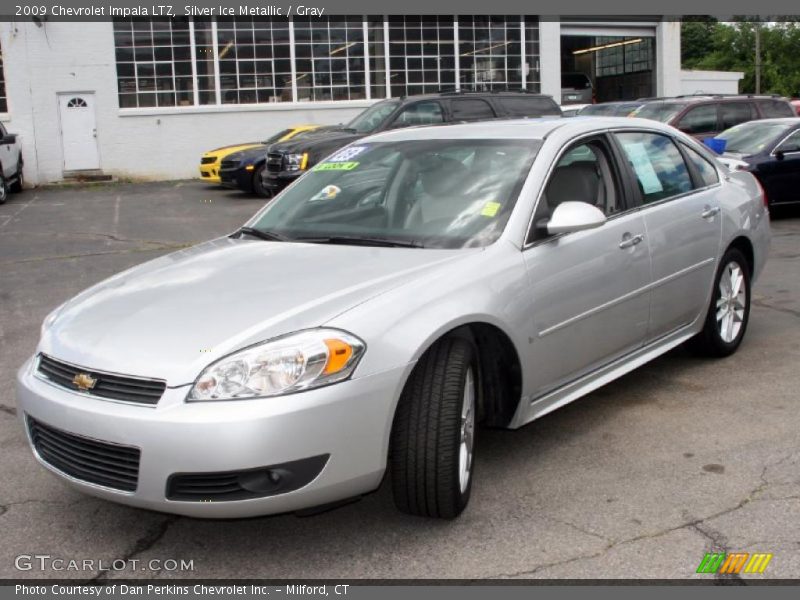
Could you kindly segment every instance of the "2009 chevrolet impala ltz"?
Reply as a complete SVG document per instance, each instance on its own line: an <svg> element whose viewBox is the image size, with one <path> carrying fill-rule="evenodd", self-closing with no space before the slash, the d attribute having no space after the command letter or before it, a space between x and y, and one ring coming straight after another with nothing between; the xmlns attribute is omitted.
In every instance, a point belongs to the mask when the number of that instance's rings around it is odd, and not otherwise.
<svg viewBox="0 0 800 600"><path fill-rule="evenodd" d="M751 285L764 266L770 239L764 193L749 172L727 172L704 147L671 127L643 119L589 118L480 123L398 130L359 140L316 165L235 233L134 267L81 293L45 318L37 351L18 373L18 407L35 456L43 465L86 493L135 506L200 517L239 517L319 507L376 490L387 471L398 508L414 514L448 518L460 514L470 497L476 424L515 429L579 397L686 341L707 354L725 357L737 349L747 329Z"/></svg>

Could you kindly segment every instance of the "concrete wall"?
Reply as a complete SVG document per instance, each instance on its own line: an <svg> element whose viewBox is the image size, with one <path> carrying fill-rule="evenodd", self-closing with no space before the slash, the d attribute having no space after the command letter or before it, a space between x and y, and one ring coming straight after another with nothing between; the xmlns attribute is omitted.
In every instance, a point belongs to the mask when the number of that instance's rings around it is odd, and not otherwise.
<svg viewBox="0 0 800 600"><path fill-rule="evenodd" d="M122 177L149 179L195 178L201 152L223 145L260 139L292 124L304 123L335 124L347 121L373 102L363 101L258 105L250 107L206 107L171 109L119 109L118 104L113 32L111 22L64 23L47 21L41 28L30 22L0 23L0 41L3 53L9 109L8 115L0 115L9 131L20 135L25 163L25 178L28 183L36 184L62 180L63 160L57 99L58 92L94 92L96 104L97 138L101 169L106 173Z"/></svg>
<svg viewBox="0 0 800 600"><path fill-rule="evenodd" d="M681 94L707 93L716 94L737 94L739 91L739 82L744 76L744 72L703 71L689 70L683 70L681 73Z"/></svg>

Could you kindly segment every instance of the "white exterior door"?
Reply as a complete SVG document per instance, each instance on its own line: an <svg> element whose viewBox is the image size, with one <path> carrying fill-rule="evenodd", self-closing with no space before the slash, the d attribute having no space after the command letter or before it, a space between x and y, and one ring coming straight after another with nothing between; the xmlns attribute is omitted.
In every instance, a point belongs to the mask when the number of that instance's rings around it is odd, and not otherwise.
<svg viewBox="0 0 800 600"><path fill-rule="evenodd" d="M64 171L87 170L100 169L96 135L94 93L65 93L58 95L61 127Z"/></svg>

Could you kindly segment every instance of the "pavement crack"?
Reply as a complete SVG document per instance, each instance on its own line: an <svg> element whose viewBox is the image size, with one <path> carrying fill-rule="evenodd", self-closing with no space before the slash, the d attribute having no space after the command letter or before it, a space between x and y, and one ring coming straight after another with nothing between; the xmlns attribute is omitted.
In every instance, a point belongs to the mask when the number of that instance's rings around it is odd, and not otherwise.
<svg viewBox="0 0 800 600"><path fill-rule="evenodd" d="M0 404L0 412L16 417L17 415L17 411L15 407L12 407Z"/></svg>
<svg viewBox="0 0 800 600"><path fill-rule="evenodd" d="M579 532L589 536L597 538L604 541L608 543L613 543L613 540L607 537L587 529L574 523L564 520L552 517L549 517L549 519L555 522L560 523L569 527Z"/></svg>
<svg viewBox="0 0 800 600"><path fill-rule="evenodd" d="M172 525L181 518L176 515L171 515L156 524L147 531L143 536L136 540L131 548L120 560L124 560L126 563L138 555L143 553L154 547L164 536ZM102 581L106 579L109 572L108 568L98 572L96 576L88 580L89 583Z"/></svg>
<svg viewBox="0 0 800 600"><path fill-rule="evenodd" d="M761 299L752 299L751 301L754 305L776 311L796 317L800 318L800 310L793 309L784 307L776 306L765 301Z"/></svg>

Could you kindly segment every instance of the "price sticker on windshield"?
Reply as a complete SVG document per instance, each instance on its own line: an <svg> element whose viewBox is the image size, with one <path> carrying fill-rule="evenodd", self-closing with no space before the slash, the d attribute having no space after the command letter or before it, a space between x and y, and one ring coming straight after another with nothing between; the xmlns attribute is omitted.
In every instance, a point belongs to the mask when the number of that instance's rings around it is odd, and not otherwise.
<svg viewBox="0 0 800 600"><path fill-rule="evenodd" d="M356 146L345 148L336 153L327 159L324 163L331 163L350 162L369 147L365 145L360 146Z"/></svg>
<svg viewBox="0 0 800 600"><path fill-rule="evenodd" d="M317 165L310 170L314 171L349 171L355 169L359 164L359 162L354 162L327 162L321 163Z"/></svg>

